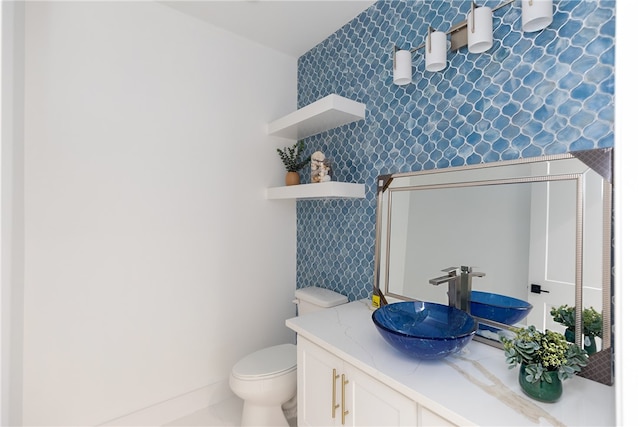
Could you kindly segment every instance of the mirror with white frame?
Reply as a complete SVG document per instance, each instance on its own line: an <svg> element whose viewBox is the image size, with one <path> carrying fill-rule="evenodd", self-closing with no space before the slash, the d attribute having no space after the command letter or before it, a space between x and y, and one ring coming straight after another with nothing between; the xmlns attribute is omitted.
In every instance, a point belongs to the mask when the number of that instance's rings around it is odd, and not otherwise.
<svg viewBox="0 0 640 427"><path fill-rule="evenodd" d="M475 165L380 176L378 181L374 291L387 299L428 301L448 304L447 285L433 286L428 280L444 275L443 270L452 267L468 266L485 275L472 278L472 291L519 299L533 306L527 316L511 326L535 325L539 330L550 329L563 333L569 328L554 320L551 309L565 306L574 309L575 331L583 331L583 310L592 309L602 317L602 329L595 341L595 349L582 376L607 384L612 384L611 293L611 235L612 149L598 149L572 153ZM475 339L500 348L499 336L511 325L496 323L495 319L478 318L480 326ZM593 337L575 333L575 343L586 346Z"/></svg>

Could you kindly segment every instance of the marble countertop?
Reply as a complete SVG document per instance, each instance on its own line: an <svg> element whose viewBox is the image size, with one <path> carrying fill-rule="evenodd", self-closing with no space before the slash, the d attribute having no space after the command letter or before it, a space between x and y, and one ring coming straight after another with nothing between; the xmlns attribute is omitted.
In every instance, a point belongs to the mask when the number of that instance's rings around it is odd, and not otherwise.
<svg viewBox="0 0 640 427"><path fill-rule="evenodd" d="M377 331L371 319L374 309L368 300L360 300L336 307L286 320L286 325L301 336L318 345L434 412L458 425L506 426L615 426L615 391L612 387L579 377L568 379L563 384L563 394L559 402L547 404L529 398L519 389L517 369L508 369L502 350L474 341L457 354L437 361L422 361L410 358L392 348Z"/></svg>

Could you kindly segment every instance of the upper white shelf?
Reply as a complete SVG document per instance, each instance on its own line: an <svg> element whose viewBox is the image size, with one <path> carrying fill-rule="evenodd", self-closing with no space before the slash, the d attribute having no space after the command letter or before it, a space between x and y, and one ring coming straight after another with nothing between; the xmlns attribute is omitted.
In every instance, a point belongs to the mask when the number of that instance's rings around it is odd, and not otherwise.
<svg viewBox="0 0 640 427"><path fill-rule="evenodd" d="M356 121L364 119L366 110L365 104L342 97L336 94L331 94L288 115L272 122L268 124L268 134L275 136L292 139L301 139L310 136Z"/></svg>
<svg viewBox="0 0 640 427"><path fill-rule="evenodd" d="M364 184L337 182L333 181L329 182L315 183L267 188L267 199L313 199L336 198L365 198L365 188Z"/></svg>

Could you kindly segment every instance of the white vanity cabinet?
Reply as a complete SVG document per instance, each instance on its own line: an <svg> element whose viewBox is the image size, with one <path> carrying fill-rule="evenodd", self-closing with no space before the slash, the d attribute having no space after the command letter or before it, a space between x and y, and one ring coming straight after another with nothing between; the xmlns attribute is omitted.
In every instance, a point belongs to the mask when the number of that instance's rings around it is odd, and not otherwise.
<svg viewBox="0 0 640 427"><path fill-rule="evenodd" d="M418 411L418 421L417 425L421 427L442 427L455 426L457 425L449 421L437 414L422 406L419 406Z"/></svg>
<svg viewBox="0 0 640 427"><path fill-rule="evenodd" d="M387 386L327 351L299 336L297 345L298 359L298 426L413 426L417 425L417 406L415 402Z"/></svg>
<svg viewBox="0 0 640 427"><path fill-rule="evenodd" d="M345 409L344 425L353 426L520 426L524 427L555 426L592 426L597 427L618 425L615 418L615 388L579 377L574 377L563 384L563 395L560 402L549 404L537 402L524 395L518 383L517 370L507 369L503 350L473 341L459 354L435 361L421 361L401 355L381 337L371 319L374 309L367 298L286 320L286 325L297 334L298 350L298 422L300 426L343 426L342 410ZM331 408L339 404L334 417ZM345 381L343 391L342 374Z"/></svg>

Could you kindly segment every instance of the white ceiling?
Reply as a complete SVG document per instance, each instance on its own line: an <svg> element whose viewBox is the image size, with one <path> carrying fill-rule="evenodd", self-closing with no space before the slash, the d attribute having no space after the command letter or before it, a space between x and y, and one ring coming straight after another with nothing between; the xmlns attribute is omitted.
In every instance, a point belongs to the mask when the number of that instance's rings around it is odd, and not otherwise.
<svg viewBox="0 0 640 427"><path fill-rule="evenodd" d="M169 0L160 2L175 9L208 22L220 28L297 58L318 44L339 29L373 4L376 0L290 0L286 1L264 0Z"/></svg>

